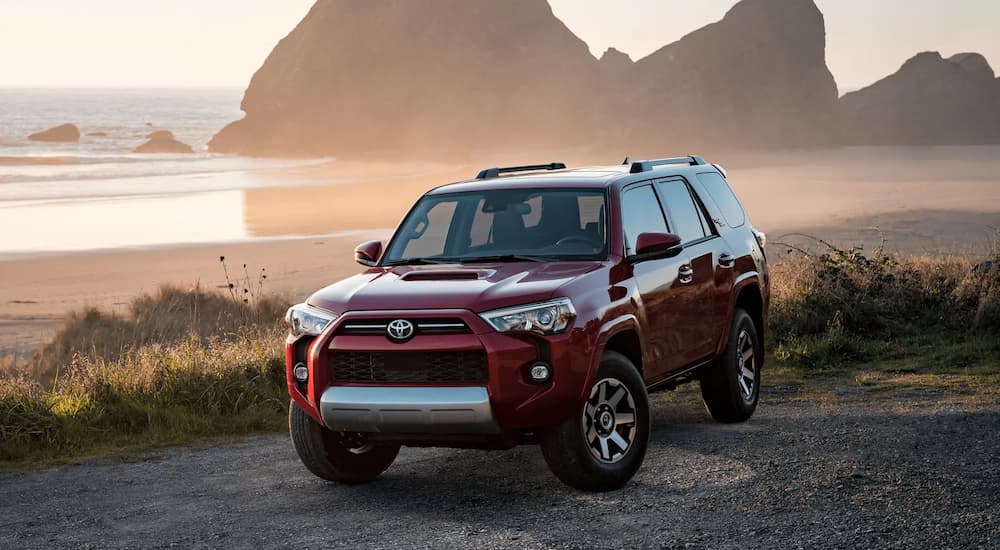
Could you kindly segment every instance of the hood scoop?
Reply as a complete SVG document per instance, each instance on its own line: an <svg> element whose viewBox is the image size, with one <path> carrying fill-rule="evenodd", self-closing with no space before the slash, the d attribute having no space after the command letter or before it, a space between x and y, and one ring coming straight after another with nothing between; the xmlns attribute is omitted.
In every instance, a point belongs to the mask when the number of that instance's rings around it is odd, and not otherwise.
<svg viewBox="0 0 1000 550"><path fill-rule="evenodd" d="M473 280L486 279L495 272L491 270L413 270L399 277L403 280L410 281L460 280Z"/></svg>

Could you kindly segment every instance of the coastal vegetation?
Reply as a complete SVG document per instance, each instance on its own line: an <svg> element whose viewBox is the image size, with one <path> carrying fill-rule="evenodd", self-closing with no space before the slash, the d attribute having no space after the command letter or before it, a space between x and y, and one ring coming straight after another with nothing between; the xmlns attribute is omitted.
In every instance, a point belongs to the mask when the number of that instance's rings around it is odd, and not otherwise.
<svg viewBox="0 0 1000 550"><path fill-rule="evenodd" d="M49 344L28 361L0 360L0 463L6 468L63 462L85 456L124 449L185 443L196 439L283 430L288 403L285 386L282 313L288 301L264 292L265 274L244 274L219 291L164 286L156 293L135 298L126 313L114 314L92 309L70 314ZM997 396L1000 378L1000 248L988 258L903 257L857 248L841 248L815 240L811 250L795 245L772 245L772 298L767 336L772 354L765 369L764 388L779 386L813 394L837 384L868 393L926 388L972 396Z"/></svg>

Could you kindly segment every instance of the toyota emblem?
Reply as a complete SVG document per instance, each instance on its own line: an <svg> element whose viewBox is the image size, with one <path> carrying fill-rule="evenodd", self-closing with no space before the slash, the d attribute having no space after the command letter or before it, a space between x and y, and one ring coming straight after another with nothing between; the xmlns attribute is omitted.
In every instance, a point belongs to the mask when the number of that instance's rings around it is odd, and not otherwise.
<svg viewBox="0 0 1000 550"><path fill-rule="evenodd" d="M404 319L398 319L390 322L387 326L387 334L390 339L397 341L406 341L414 335L415 328L412 322Z"/></svg>

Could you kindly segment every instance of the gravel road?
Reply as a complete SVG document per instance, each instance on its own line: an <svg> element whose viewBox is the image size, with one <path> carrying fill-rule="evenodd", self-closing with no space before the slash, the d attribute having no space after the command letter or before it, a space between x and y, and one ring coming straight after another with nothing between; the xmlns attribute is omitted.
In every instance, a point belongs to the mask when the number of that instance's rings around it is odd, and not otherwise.
<svg viewBox="0 0 1000 550"><path fill-rule="evenodd" d="M646 461L636 478L622 490L603 494L582 494L562 485L547 470L537 447L499 452L404 448L396 464L376 483L352 487L329 484L313 477L300 465L286 435L254 437L211 447L168 449L128 458L103 459L51 470L0 476L0 548L234 547L239 548L421 547L758 548L1000 548L1000 404L969 406L925 403L894 412L900 397L836 404L789 401L769 391L751 422L728 426L711 423L693 392L653 396L655 427Z"/></svg>

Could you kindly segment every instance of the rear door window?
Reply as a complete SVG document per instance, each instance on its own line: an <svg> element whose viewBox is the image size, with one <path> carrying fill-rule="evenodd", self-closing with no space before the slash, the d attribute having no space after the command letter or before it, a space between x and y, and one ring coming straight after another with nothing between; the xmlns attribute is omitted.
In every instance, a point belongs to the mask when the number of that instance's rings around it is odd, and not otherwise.
<svg viewBox="0 0 1000 550"><path fill-rule="evenodd" d="M716 172L709 172L696 175L699 181L722 213L725 223L733 228L742 226L745 222L745 213L739 201L724 178Z"/></svg>
<svg viewBox="0 0 1000 550"><path fill-rule="evenodd" d="M668 233L667 226L658 199L650 184L626 190L622 197L622 218L626 241L626 246L628 253L632 254L634 244L639 234L644 233Z"/></svg>
<svg viewBox="0 0 1000 550"><path fill-rule="evenodd" d="M685 182L680 179L657 182L657 191L662 199L668 215L668 224L671 231L681 237L682 242L686 243L700 239L709 234L702 216Z"/></svg>

